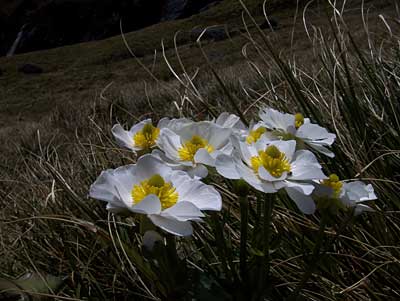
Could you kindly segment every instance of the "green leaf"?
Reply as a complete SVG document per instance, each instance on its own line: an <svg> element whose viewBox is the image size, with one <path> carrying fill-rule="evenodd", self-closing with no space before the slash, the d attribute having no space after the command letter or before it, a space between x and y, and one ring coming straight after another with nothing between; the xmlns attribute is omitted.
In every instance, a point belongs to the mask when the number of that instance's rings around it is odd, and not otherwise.
<svg viewBox="0 0 400 301"><path fill-rule="evenodd" d="M57 292L63 283L66 277L57 277L52 275L46 274L41 274L29 272L17 279L10 279L0 278L0 299L11 300L45 300L45 298L49 296L43 296L42 294L52 295Z"/></svg>

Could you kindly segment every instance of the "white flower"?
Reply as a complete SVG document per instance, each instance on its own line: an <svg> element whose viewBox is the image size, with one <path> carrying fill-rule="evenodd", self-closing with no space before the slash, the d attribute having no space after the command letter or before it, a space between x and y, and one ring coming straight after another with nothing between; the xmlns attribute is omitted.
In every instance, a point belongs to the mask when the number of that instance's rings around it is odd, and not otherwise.
<svg viewBox="0 0 400 301"><path fill-rule="evenodd" d="M248 130L246 131L241 131L239 135L241 139L242 140L246 141L249 144L255 143L267 132L266 128L259 123L255 123L251 122L251 123Z"/></svg>
<svg viewBox="0 0 400 301"><path fill-rule="evenodd" d="M231 154L232 150L232 146L230 142L230 137L232 133L232 130L228 128L224 128L209 121L203 121L186 125L177 130L174 131L168 128L164 128L161 130L158 144L160 149L164 152L165 156L164 160L168 160L168 164L182 165L189 169L196 168L200 165L214 166L216 157L221 154ZM205 170L200 168L202 172Z"/></svg>
<svg viewBox="0 0 400 301"><path fill-rule="evenodd" d="M296 204L303 213L310 214L315 211L315 205L313 201L303 197L310 195L315 187L307 181L318 179L325 179L326 177L321 170L321 167L313 153L307 150L300 150L296 151L296 141L292 140L288 141L280 141L282 140L270 141L266 137L262 137L255 143L250 144L239 140L236 136L231 139L235 148L235 152L233 156L223 155L218 156L216 162L216 170L223 176L230 179L243 179L257 190L267 193L274 193L281 189L285 189L289 196Z"/></svg>
<svg viewBox="0 0 400 301"><path fill-rule="evenodd" d="M93 198L107 202L107 210L117 213L128 210L135 213L146 214L155 225L170 233L181 236L187 236L192 234L192 227L190 221L200 221L204 215L200 210L212 210L217 211L221 210L222 203L220 194L214 188L188 176L185 172L173 170L164 163L150 154L139 157L137 164L120 167L116 169L103 171L90 188L89 196Z"/></svg>
<svg viewBox="0 0 400 301"><path fill-rule="evenodd" d="M218 125L224 128L230 128L234 130L234 131L238 131L247 130L247 129L245 125L240 119L237 115L228 113L229 112L222 112L214 122Z"/></svg>
<svg viewBox="0 0 400 301"><path fill-rule="evenodd" d="M208 170L207 167L201 164L197 164L193 166L182 165L180 162L177 162L171 159L165 155L165 153L158 149L154 149L151 154L155 157L156 157L162 161L174 170L179 170L187 172L188 175L193 178L198 179L206 178L208 174Z"/></svg>
<svg viewBox="0 0 400 301"><path fill-rule="evenodd" d="M354 207L355 213L357 215L365 211L375 211L367 205L363 204L363 202L377 199L371 184L367 185L361 181L345 182L340 181L338 176L334 174L331 174L328 179L315 183L315 189L311 197L316 200L320 208L336 207L345 209L350 207Z"/></svg>
<svg viewBox="0 0 400 301"><path fill-rule="evenodd" d="M238 116L224 112L219 115L219 116L214 122L222 127L228 128L232 129L234 135L236 135L241 140L246 141L249 145L256 142L267 132L266 128L262 126L262 124L251 121L249 127L248 127L242 122Z"/></svg>
<svg viewBox="0 0 400 301"><path fill-rule="evenodd" d="M140 122L132 126L129 131L124 130L120 124L113 125L112 132L117 142L120 146L125 147L133 151L148 150L157 146L157 143L161 128L167 127L175 130L179 128L192 122L188 119L183 118L170 120L169 118L163 118L158 123L157 127L154 127L151 119L147 119Z"/></svg>
<svg viewBox="0 0 400 301"><path fill-rule="evenodd" d="M334 154L329 149L325 148L332 145L337 135L328 132L326 129L316 124L311 123L308 118L304 118L302 114L299 113L294 115L280 112L271 108L265 108L259 112L259 117L261 118L260 125L269 130L266 134L271 139L279 139L288 140L295 139L299 142L301 141L316 151L321 153L330 157L334 157Z"/></svg>

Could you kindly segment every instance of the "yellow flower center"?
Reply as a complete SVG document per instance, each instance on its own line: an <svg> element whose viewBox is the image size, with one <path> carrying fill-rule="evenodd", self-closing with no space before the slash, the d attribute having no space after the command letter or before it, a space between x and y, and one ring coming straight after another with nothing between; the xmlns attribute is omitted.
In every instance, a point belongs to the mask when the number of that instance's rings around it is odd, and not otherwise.
<svg viewBox="0 0 400 301"><path fill-rule="evenodd" d="M342 188L343 184L339 179L339 177L335 174L331 174L328 179L323 180L321 184L325 186L330 187L334 192L334 196L336 199L339 195Z"/></svg>
<svg viewBox="0 0 400 301"><path fill-rule="evenodd" d="M142 130L138 131L134 136L133 138L134 142L134 145L141 148L142 149L149 149L155 146L157 138L158 138L160 132L159 128L153 126L152 124L148 123L143 126Z"/></svg>
<svg viewBox="0 0 400 301"><path fill-rule="evenodd" d="M251 165L255 173L258 173L259 168L262 166L274 177L279 178L285 172L290 172L291 168L290 164L286 157L284 153L279 150L276 146L270 144L265 151L258 151L259 156L253 156L251 159Z"/></svg>
<svg viewBox="0 0 400 301"><path fill-rule="evenodd" d="M304 123L304 117L301 113L297 113L296 115L295 113L295 125L296 129L303 125Z"/></svg>
<svg viewBox="0 0 400 301"><path fill-rule="evenodd" d="M178 154L180 158L184 161L193 161L196 153L199 149L204 148L210 153L215 149L209 144L207 140L197 135L194 135L191 139L185 142L182 147L178 149Z"/></svg>
<svg viewBox="0 0 400 301"><path fill-rule="evenodd" d="M251 144L257 142L260 137L266 132L266 129L264 127L260 127L254 130L251 130L249 134L246 138L246 142L249 144Z"/></svg>
<svg viewBox="0 0 400 301"><path fill-rule="evenodd" d="M134 204L137 204L150 194L156 195L160 200L161 205L163 210L168 208L172 206L177 202L178 198L178 194L175 189L170 182L166 182L158 173L148 179L143 181L138 185L134 185L134 186L131 192L132 199Z"/></svg>

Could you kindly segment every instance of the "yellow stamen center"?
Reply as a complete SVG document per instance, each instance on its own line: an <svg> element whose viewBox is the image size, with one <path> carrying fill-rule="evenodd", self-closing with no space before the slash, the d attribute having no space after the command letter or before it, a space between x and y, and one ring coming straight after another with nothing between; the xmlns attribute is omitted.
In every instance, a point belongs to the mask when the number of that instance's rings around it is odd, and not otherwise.
<svg viewBox="0 0 400 301"><path fill-rule="evenodd" d="M184 161L193 161L196 153L199 149L204 148L210 153L215 149L209 144L207 140L197 135L194 135L191 139L185 142L182 147L178 149L178 154L180 158Z"/></svg>
<svg viewBox="0 0 400 301"><path fill-rule="evenodd" d="M339 177L335 174L331 174L328 179L323 180L321 184L325 186L330 187L334 192L334 196L335 198L338 197L342 188L343 184L339 179Z"/></svg>
<svg viewBox="0 0 400 301"><path fill-rule="evenodd" d="M134 185L134 186L131 192L132 199L134 204L137 204L150 194L154 194L160 199L161 205L163 210L168 208L172 206L177 203L178 197L178 193L171 183L164 180L163 177L158 174L156 174L148 179L143 181L138 185Z"/></svg>
<svg viewBox="0 0 400 301"><path fill-rule="evenodd" d="M274 177L278 178L281 177L284 172L290 172L291 168L290 164L284 153L279 150L276 146L270 144L265 151L258 151L259 156L253 156L251 159L251 165L255 173L258 173L259 168L262 166Z"/></svg>
<svg viewBox="0 0 400 301"><path fill-rule="evenodd" d="M141 148L142 149L149 149L155 146L157 138L158 138L160 132L159 128L153 126L152 124L148 123L143 126L142 130L138 131L134 136L133 141L134 139L134 145Z"/></svg>
<svg viewBox="0 0 400 301"><path fill-rule="evenodd" d="M296 115L295 113L295 127L298 128L304 124L304 117L301 113L297 113Z"/></svg>
<svg viewBox="0 0 400 301"><path fill-rule="evenodd" d="M266 129L264 127L260 127L254 130L251 130L249 134L246 139L246 141L249 145L250 144L257 142L260 137L266 132Z"/></svg>

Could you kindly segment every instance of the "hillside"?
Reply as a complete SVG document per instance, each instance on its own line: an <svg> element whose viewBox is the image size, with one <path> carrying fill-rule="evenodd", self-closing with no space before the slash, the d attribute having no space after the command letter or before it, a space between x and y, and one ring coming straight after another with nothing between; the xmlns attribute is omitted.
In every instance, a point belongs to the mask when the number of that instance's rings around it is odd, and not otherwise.
<svg viewBox="0 0 400 301"><path fill-rule="evenodd" d="M148 79L150 78L130 55L120 35L109 39L19 55L0 58L0 68L2 72L0 79L0 123L4 132L9 127L23 127L24 123L36 122L47 115L56 107L65 103L90 103L103 88L112 83L112 88L118 91L127 84ZM212 63L219 67L241 63L240 49L246 42L246 37L240 34L245 29L240 19L242 9L239 3L227 0L205 12L185 19L160 23L138 31L126 34L127 42L135 54L146 67L154 66L154 74L163 80L167 80L172 77L162 57L161 46L162 40L166 49L166 56L175 62L173 43L174 34L177 33L177 42L180 54L184 61L192 69L204 67L204 61L194 41L204 27L215 25L221 25L231 32L231 39L212 42L205 40L205 49L209 50ZM289 45L292 29L293 17L295 10L289 1L275 1L269 5L269 15L279 20L279 26L274 35L277 40L277 48L284 50ZM391 1L367 1L365 5L371 8L370 18L372 26L379 21L376 17L381 11L390 13ZM298 18L294 43L297 48L307 50L308 45L300 18ZM259 22L263 22L261 0L249 0L246 4ZM18 68L26 63L38 65L45 71L41 74L25 74L18 72ZM347 13L348 21L359 25L359 5L353 1ZM312 23L320 25L326 22L324 14L320 9L318 14L313 13ZM359 31L363 31L362 26L357 25Z"/></svg>

